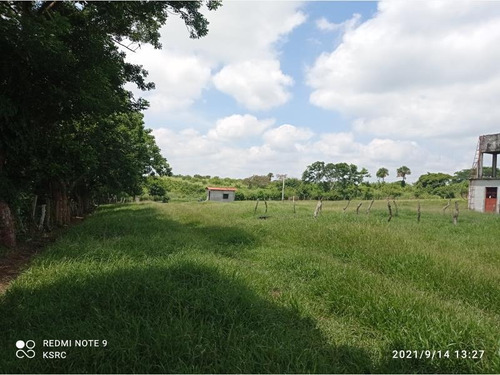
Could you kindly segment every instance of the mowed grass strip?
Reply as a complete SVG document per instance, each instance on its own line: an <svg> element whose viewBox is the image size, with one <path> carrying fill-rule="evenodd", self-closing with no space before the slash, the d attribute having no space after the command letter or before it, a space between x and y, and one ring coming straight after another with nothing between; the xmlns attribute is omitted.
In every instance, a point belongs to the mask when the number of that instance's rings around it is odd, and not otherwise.
<svg viewBox="0 0 500 375"><path fill-rule="evenodd" d="M72 228L33 262L0 299L0 330L5 338L1 343L0 368L2 372L63 372L288 373L360 373L369 372L406 373L500 373L500 260L498 242L498 216L461 211L458 226L452 225L450 213L442 214L443 201L422 201L421 223L416 221L416 202L398 202L398 215L387 223L387 202L376 202L368 216L363 208L357 215L355 201L344 214L345 202L325 202L323 212L317 220L312 218L315 202L298 202L295 215L290 202L270 202L266 220L253 216L255 202L140 204L105 206L78 226ZM61 360L41 359L42 348L42 339L97 339L109 341L106 348L67 348L67 359ZM450 359L393 359L393 350L449 350ZM37 356L31 360L15 358L15 341L32 339L37 342ZM485 350L482 360L456 358L456 350Z"/></svg>

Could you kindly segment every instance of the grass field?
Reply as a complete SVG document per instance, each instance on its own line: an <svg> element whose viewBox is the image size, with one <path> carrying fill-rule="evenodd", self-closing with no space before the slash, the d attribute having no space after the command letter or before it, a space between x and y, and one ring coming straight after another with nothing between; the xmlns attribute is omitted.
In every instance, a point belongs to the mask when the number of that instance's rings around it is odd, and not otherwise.
<svg viewBox="0 0 500 375"><path fill-rule="evenodd" d="M281 373L357 373L374 372L397 373L500 373L500 216L467 212L462 201L458 226L453 226L450 214L442 214L443 201L423 201L421 223L416 222L416 202L399 202L398 213L388 224L386 202L377 201L368 216L365 202L356 216L354 201L343 215L344 202L325 202L320 218L312 219L315 202L300 202L294 215L291 202L270 202L267 220L259 220L253 213L255 202L140 204L106 206L79 225L71 228L33 262L0 299L0 372L70 372ZM106 348L49 348L42 345L44 339L76 340L87 339L107 340ZM36 355L33 359L16 359L16 340L34 340ZM393 350L412 350L425 358L393 359ZM66 351L67 359L42 359L43 351ZM450 358L425 359L426 349ZM485 350L481 359L455 357L474 354L473 350ZM262 201L257 216L263 213Z"/></svg>

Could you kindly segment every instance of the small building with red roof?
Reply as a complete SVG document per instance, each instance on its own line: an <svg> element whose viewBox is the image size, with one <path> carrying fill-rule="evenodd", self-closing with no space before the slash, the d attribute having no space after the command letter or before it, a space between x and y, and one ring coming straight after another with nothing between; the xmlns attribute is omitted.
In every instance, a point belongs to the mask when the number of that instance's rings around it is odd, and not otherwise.
<svg viewBox="0 0 500 375"><path fill-rule="evenodd" d="M237 189L236 188L228 187L206 187L207 195L207 201L228 202L233 202L235 199L235 193Z"/></svg>

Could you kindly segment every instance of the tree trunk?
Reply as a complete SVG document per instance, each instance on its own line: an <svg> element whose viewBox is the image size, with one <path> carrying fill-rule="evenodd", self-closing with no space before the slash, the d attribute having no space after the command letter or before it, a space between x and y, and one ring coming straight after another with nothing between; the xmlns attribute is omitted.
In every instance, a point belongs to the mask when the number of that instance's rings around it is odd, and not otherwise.
<svg viewBox="0 0 500 375"><path fill-rule="evenodd" d="M62 226L70 224L70 208L66 184L63 182L59 182L52 185L52 192L54 203L55 210L54 211L54 215L55 225Z"/></svg>
<svg viewBox="0 0 500 375"><path fill-rule="evenodd" d="M82 217L84 214L84 205L82 196L78 193L75 193L76 201L76 213L75 211L76 216L78 216Z"/></svg>
<svg viewBox="0 0 500 375"><path fill-rule="evenodd" d="M82 200L83 208L83 212L84 214L88 214L92 212L91 201L91 200L88 194L83 194Z"/></svg>
<svg viewBox="0 0 500 375"><path fill-rule="evenodd" d="M38 195L35 195L32 204L32 220L31 220L34 224L35 220L36 210L38 198Z"/></svg>
<svg viewBox="0 0 500 375"><path fill-rule="evenodd" d="M16 238L15 223L9 206L7 203L0 199L0 244L9 248L12 248L16 246ZM4 178L2 174L3 167L6 161L5 155L2 149L0 149L0 177Z"/></svg>
<svg viewBox="0 0 500 375"><path fill-rule="evenodd" d="M46 202L47 207L45 223L45 227L47 231L51 231L52 229L52 218L51 214L52 210L52 203L51 199L48 199L47 197Z"/></svg>
<svg viewBox="0 0 500 375"><path fill-rule="evenodd" d="M47 205L46 204L42 204L44 205L41 205L41 214L40 221L38 227L39 230L42 231L44 227L45 217L46 219L46 209Z"/></svg>
<svg viewBox="0 0 500 375"><path fill-rule="evenodd" d="M0 201L0 245L3 245L9 248L12 248L16 246L16 238L14 221L12 216L11 211L6 202Z"/></svg>

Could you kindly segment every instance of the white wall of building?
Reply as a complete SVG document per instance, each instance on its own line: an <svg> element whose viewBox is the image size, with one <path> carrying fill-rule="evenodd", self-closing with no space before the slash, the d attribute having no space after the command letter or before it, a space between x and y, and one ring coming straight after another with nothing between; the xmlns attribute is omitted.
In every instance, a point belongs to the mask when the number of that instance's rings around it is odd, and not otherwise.
<svg viewBox="0 0 500 375"><path fill-rule="evenodd" d="M211 190L207 190L207 199L211 201L226 202L233 202L235 199L235 191L231 191ZM227 194L227 199L223 199L225 194Z"/></svg>
<svg viewBox="0 0 500 375"><path fill-rule="evenodd" d="M475 179L470 180L469 195L469 200L468 205L470 210L474 210L480 212L484 212L485 207L486 189L488 187L495 187L500 188L500 184L500 180L484 179ZM496 213L500 213L500 189L497 192L497 200Z"/></svg>

